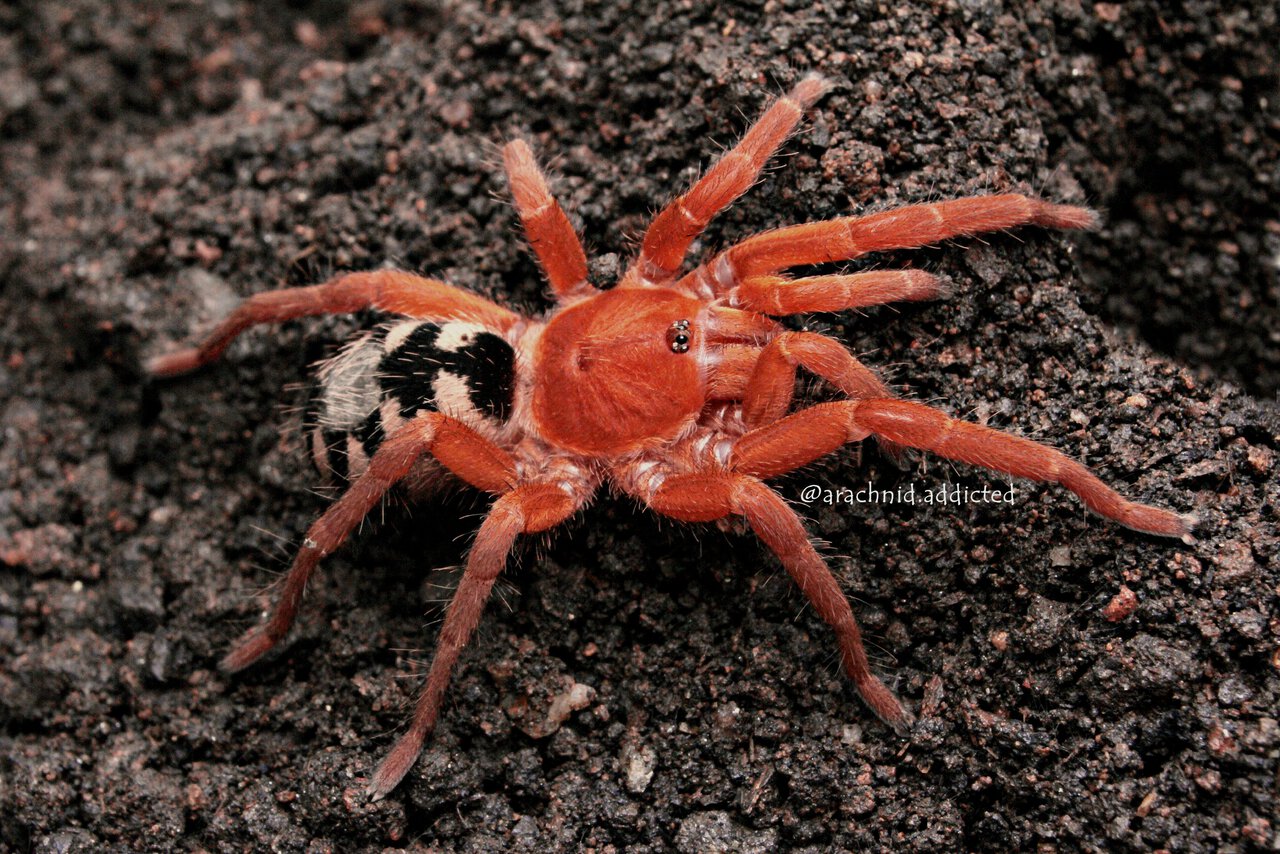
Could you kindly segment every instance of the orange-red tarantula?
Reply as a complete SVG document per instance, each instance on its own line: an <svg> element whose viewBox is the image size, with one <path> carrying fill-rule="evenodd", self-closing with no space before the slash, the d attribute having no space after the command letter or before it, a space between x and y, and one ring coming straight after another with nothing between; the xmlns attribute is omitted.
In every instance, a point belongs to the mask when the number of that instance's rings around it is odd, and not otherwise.
<svg viewBox="0 0 1280 854"><path fill-rule="evenodd" d="M1101 515L1137 530L1190 540L1192 517L1126 500L1075 460L1036 442L954 419L929 406L900 399L835 339L786 329L770 316L833 311L941 295L940 280L918 269L790 278L785 270L1031 224L1055 228L1090 228L1097 222L1093 211L1014 194L972 197L776 229L740 241L681 276L689 248L711 219L747 190L805 113L829 89L822 77L808 76L769 108L737 144L649 224L636 259L613 289L601 291L589 283L585 250L522 140L505 146L504 161L517 211L557 302L545 316L534 320L439 281L391 270L347 274L321 285L256 294L240 305L199 346L155 358L147 367L156 377L180 374L212 361L247 327L304 316L377 309L403 318L362 334L321 370L307 434L317 463L351 484L308 531L266 622L242 638L220 665L229 673L247 667L282 641L293 622L308 580L322 557L337 549L391 488L401 482L415 495L428 491L445 472L497 497L479 530L439 635L436 653L410 727L373 774L369 792L379 798L394 788L413 765L436 721L450 675L519 534L548 530L581 509L606 482L664 515L694 523L741 516L774 553L837 637L843 666L863 700L883 720L901 732L914 718L870 668L853 611L794 510L765 481L868 437L1040 481L1059 482ZM832 384L845 399L790 412L799 367Z"/></svg>

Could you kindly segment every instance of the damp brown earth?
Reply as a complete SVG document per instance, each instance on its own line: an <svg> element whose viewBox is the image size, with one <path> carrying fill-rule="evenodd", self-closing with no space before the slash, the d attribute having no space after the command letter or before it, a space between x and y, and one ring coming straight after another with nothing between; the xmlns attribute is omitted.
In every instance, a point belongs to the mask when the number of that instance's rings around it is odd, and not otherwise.
<svg viewBox="0 0 1280 854"><path fill-rule="evenodd" d="M1276 846L1280 616L1277 612L1277 259L1280 255L1276 11L1267 5L1045 4L731 3L224 2L198 5L53 1L7 4L0 17L0 844L16 851L198 850L1098 850L1249 851ZM534 313L548 306L499 177L496 143L523 134L554 167L555 187L604 271L626 258L653 210L690 181L769 97L811 68L837 82L779 165L705 236L709 248L771 226L974 192L1014 189L1099 207L1106 223L1096 234L1020 232L889 258L949 276L956 292L946 302L803 320L843 341L905 392L959 415L1035 437L1088 462L1132 497L1201 515L1196 546L1143 537L1090 517L1063 491L1014 482L1012 501L930 505L867 500L803 506L874 645L877 667L921 713L916 731L902 739L870 717L839 673L829 633L752 537L667 523L609 496L511 566L451 687L442 724L404 786L376 805L361 797L368 775L404 720L482 500L471 494L389 511L323 568L294 637L280 655L234 679L217 674L216 659L260 613L265 591L326 499L300 448L298 382L359 320L308 321L246 336L219 366L175 383L144 382L138 360L204 326L242 295L387 263L430 273ZM916 457L897 465L869 446L840 453L778 484L801 505L805 487L924 491L1008 486L981 470Z"/></svg>

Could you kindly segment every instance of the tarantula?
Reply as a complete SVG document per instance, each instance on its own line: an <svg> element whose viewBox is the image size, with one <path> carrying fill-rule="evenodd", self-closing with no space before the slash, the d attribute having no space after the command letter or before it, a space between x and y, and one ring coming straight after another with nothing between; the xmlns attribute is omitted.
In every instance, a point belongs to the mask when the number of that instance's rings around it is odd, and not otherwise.
<svg viewBox="0 0 1280 854"><path fill-rule="evenodd" d="M293 623L308 580L321 559L338 548L392 487L402 483L414 497L427 493L447 474L498 497L481 525L442 627L433 661L410 725L371 777L370 794L377 799L391 791L412 767L436 722L450 674L519 535L550 530L582 508L605 482L666 516L692 523L740 516L771 549L836 636L844 669L874 714L901 732L911 726L913 715L871 670L852 609L793 508L765 482L851 443L874 437L889 447L915 448L1032 480L1061 483L1097 513L1136 530L1190 541L1194 518L1124 499L1081 464L1039 443L953 418L924 404L900 399L840 343L822 335L785 329L772 316L834 311L942 295L938 277L912 269L791 277L784 271L1029 224L1062 229L1092 229L1098 220L1092 211L1017 194L977 196L781 228L746 238L680 276L689 248L714 216L743 194L829 84L811 74L768 108L733 149L652 220L636 257L614 288L602 291L590 283L583 246L523 140L508 143L502 151L515 207L557 304L535 320L442 282L390 269L352 273L319 285L256 294L240 304L200 345L152 359L148 371L159 378L188 372L217 358L238 334L253 325L372 308L405 318L361 335L322 368L307 435L315 461L350 485L308 530L267 621L242 638L220 664L227 673L247 668L279 643ZM845 398L790 412L799 368L833 385Z"/></svg>

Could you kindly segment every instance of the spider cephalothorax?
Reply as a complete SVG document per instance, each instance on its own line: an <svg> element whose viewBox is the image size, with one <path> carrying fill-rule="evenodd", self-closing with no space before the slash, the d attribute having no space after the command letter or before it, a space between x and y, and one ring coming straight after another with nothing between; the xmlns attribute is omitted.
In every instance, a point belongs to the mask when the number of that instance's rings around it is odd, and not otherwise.
<svg viewBox="0 0 1280 854"><path fill-rule="evenodd" d="M348 274L322 285L263 293L247 299L198 346L154 359L148 368L156 376L178 375L217 358L238 333L255 324L370 308L407 318L364 333L323 368L309 412L308 438L318 465L350 483L344 494L310 527L267 622L244 637L221 663L228 672L247 667L283 639L294 619L307 581L321 558L336 549L397 482L423 493L447 474L498 496L478 533L442 629L427 681L410 726L371 778L370 793L380 798L408 772L435 723L449 676L518 535L550 529L580 509L605 481L666 516L697 523L740 516L771 549L836 635L844 667L862 697L881 719L903 731L912 715L870 669L853 611L795 512L763 481L798 468L850 442L875 437L887 445L917 448L1027 478L1062 484L1096 512L1137 530L1190 540L1192 517L1128 501L1074 460L1035 442L955 419L923 404L901 400L837 341L817 334L787 330L770 317L941 296L940 280L920 270L894 270L791 278L786 270L1024 225L1087 229L1097 221L1092 211L1015 194L972 197L776 229L734 244L680 277L687 251L712 217L743 194L828 84L810 75L774 104L697 183L658 214L644 236L638 256L612 290L600 291L589 282L586 254L523 141L510 142L503 155L517 210L558 305L536 321L438 281L390 270ZM799 367L836 387L845 399L791 412Z"/></svg>

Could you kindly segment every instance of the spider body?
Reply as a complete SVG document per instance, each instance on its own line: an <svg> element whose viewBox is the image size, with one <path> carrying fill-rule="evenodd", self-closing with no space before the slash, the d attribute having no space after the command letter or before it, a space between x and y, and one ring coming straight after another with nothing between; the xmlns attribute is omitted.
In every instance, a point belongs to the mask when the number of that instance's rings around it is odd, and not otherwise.
<svg viewBox="0 0 1280 854"><path fill-rule="evenodd" d="M444 472L498 497L482 523L440 633L434 658L410 726L372 776L370 793L381 798L408 773L434 726L451 672L519 535L551 529L582 508L605 482L665 516L688 522L725 522L740 516L777 557L818 613L834 629L843 667L866 704L895 730L906 731L913 716L871 670L852 609L793 509L765 482L852 442L874 437L888 447L911 447L1069 489L1094 511L1136 530L1191 540L1192 517L1126 500L1073 459L1035 442L952 418L931 407L899 398L836 340L784 328L772 317L940 297L945 291L937 277L914 269L791 278L788 268L857 258L870 252L918 247L956 237L1017 227L1088 228L1097 222L1092 211L1014 194L972 197L776 229L742 240L680 276L687 252L713 216L746 191L828 84L810 75L772 105L737 144L653 220L631 265L612 290L601 291L588 281L586 256L565 212L552 197L527 145L517 140L504 148L504 159L517 211L558 304L536 320L441 282L389 269L349 274L320 285L261 293L247 299L199 345L154 359L148 367L155 376L179 375L216 359L240 332L256 324L371 308L407 318L362 334L322 369L307 431L316 463L350 482L342 496L310 527L266 622L246 635L221 662L230 673L254 663L287 636L308 580L323 556L338 548L395 484L425 492ZM793 393L800 368L839 389L844 399L793 411Z"/></svg>

